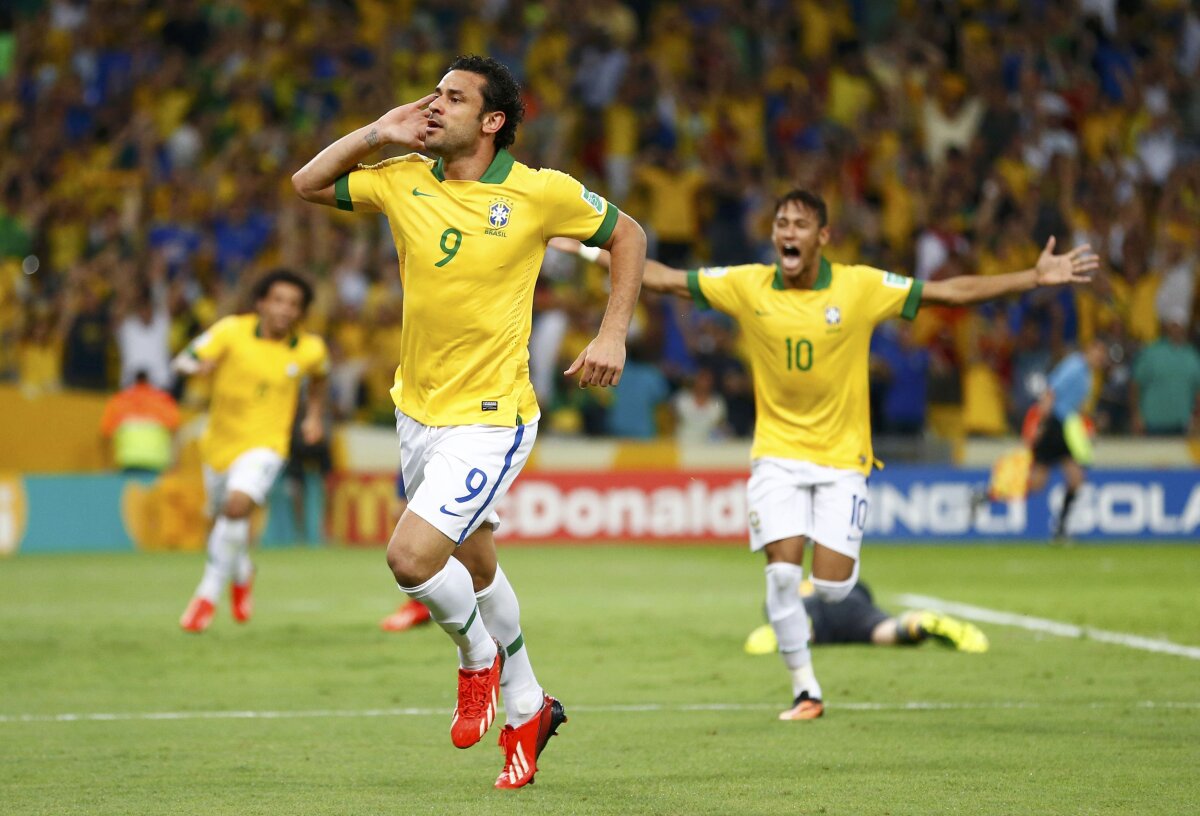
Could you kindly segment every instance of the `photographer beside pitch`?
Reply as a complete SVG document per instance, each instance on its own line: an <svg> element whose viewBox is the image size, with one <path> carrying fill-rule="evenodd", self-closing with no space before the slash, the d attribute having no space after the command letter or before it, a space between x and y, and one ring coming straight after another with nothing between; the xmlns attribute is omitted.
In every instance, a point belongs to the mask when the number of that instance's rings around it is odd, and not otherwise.
<svg viewBox="0 0 1200 816"><path fill-rule="evenodd" d="M508 153L524 110L519 87L507 68L494 59L470 56L456 58L432 95L388 111L379 120L332 143L292 177L296 191L305 200L346 210L386 214L400 254L400 273L405 292L400 361L393 390L408 506L389 541L386 558L401 591L422 603L459 649L458 703L451 724L452 744L465 749L480 740L496 716L499 693L503 694L508 721L499 738L506 760L495 787L516 789L533 781L539 755L566 717L561 703L544 692L535 678L521 631L517 596L497 561L493 529L500 522L494 510L527 460L537 432L540 411L529 376L528 353L534 286L548 239L559 235L611 250L611 296L598 334L565 373L580 373L580 386L616 385L625 366L625 338L639 292L646 240L638 224L565 173L527 168ZM370 166L358 164L387 143L430 154L436 161L414 152Z"/></svg>
<svg viewBox="0 0 1200 816"><path fill-rule="evenodd" d="M647 289L692 299L701 307L718 309L736 318L745 334L753 373L757 414L748 497L751 550L766 553L766 610L792 681L793 705L778 716L783 720L811 720L823 715L822 691L812 666L807 617L799 593L805 544L812 541L811 581L818 596L829 603L845 599L857 582L861 544L867 516L867 477L875 464L871 441L868 394L868 350L874 326L892 317L914 318L923 303L968 305L1044 286L1086 282L1099 263L1086 244L1061 255L1052 254L1056 241L1051 237L1033 269L984 277L971 275L925 282L865 266L829 262L821 254L830 237L825 201L811 191L794 189L777 200L771 235L777 262L682 271L648 260L643 282ZM550 245L607 264L605 254L565 240Z"/></svg>

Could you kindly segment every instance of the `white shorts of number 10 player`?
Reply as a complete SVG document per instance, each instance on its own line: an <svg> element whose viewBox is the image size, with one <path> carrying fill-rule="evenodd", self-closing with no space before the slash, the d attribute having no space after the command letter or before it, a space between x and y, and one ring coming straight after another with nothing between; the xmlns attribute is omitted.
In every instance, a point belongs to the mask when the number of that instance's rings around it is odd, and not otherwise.
<svg viewBox="0 0 1200 816"><path fill-rule="evenodd" d="M495 528L500 526L496 508L528 459L537 433L537 422L511 427L476 425L428 427L397 410L397 425L401 454L401 468L409 509L431 524L457 544L461 544L485 522Z"/></svg>
<svg viewBox="0 0 1200 816"><path fill-rule="evenodd" d="M750 545L751 551L759 551L771 542L796 536L805 536L816 543L857 560L860 554L868 504L867 483L864 475L856 471L822 466L797 460L763 457L753 461L748 487Z"/></svg>

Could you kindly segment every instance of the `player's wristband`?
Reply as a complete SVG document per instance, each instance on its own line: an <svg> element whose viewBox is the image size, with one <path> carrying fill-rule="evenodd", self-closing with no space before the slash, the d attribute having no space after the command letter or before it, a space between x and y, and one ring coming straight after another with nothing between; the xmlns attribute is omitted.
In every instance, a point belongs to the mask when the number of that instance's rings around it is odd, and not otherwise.
<svg viewBox="0 0 1200 816"><path fill-rule="evenodd" d="M600 247L594 247L581 244L577 254L584 259L590 262L594 263L599 259L601 251Z"/></svg>

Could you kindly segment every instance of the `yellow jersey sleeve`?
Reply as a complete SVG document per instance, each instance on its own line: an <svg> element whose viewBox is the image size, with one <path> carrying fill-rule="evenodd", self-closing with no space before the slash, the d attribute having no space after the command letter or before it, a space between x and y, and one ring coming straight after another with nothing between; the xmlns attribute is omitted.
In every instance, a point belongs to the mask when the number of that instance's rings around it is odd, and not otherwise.
<svg viewBox="0 0 1200 816"><path fill-rule="evenodd" d="M871 323L875 324L894 317L900 317L912 321L916 316L920 306L924 282L909 277L867 266L860 265L852 267L856 275L857 288L860 293L860 307L864 309Z"/></svg>
<svg viewBox="0 0 1200 816"><path fill-rule="evenodd" d="M188 351L192 356L199 360L216 360L222 357L228 349L233 341L239 322L236 316L229 316L219 320L189 344Z"/></svg>
<svg viewBox="0 0 1200 816"><path fill-rule="evenodd" d="M320 337L314 334L304 334L301 341L303 345L304 373L308 376L319 379L325 377L329 374L331 366L328 351L325 343Z"/></svg>
<svg viewBox="0 0 1200 816"><path fill-rule="evenodd" d="M606 244L612 236L619 216L619 209L599 195L590 191L571 176L555 170L543 169L536 172L545 176L543 205L544 219L544 240L554 237L564 237L576 239L589 246L597 247Z"/></svg>
<svg viewBox="0 0 1200 816"><path fill-rule="evenodd" d="M412 165L418 163L430 166L429 160L417 154L408 154L388 159L373 165L360 165L335 181L334 190L337 209L358 212L384 212L386 199L395 195L392 189L400 174L410 170ZM421 195L419 191L412 195Z"/></svg>
<svg viewBox="0 0 1200 816"><path fill-rule="evenodd" d="M713 308L736 317L744 311L746 304L744 283L750 270L758 267L756 265L729 267L706 267L687 271L689 290L695 303L702 308Z"/></svg>

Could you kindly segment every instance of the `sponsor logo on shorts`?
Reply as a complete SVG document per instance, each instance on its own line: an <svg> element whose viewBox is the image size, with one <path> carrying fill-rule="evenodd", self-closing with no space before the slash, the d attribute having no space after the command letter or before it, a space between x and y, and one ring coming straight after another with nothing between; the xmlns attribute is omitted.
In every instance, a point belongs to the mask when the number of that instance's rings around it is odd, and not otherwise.
<svg viewBox="0 0 1200 816"><path fill-rule="evenodd" d="M445 503L438 509L444 514L451 516L457 517L461 517L461 514L453 512L447 509Z"/></svg>

